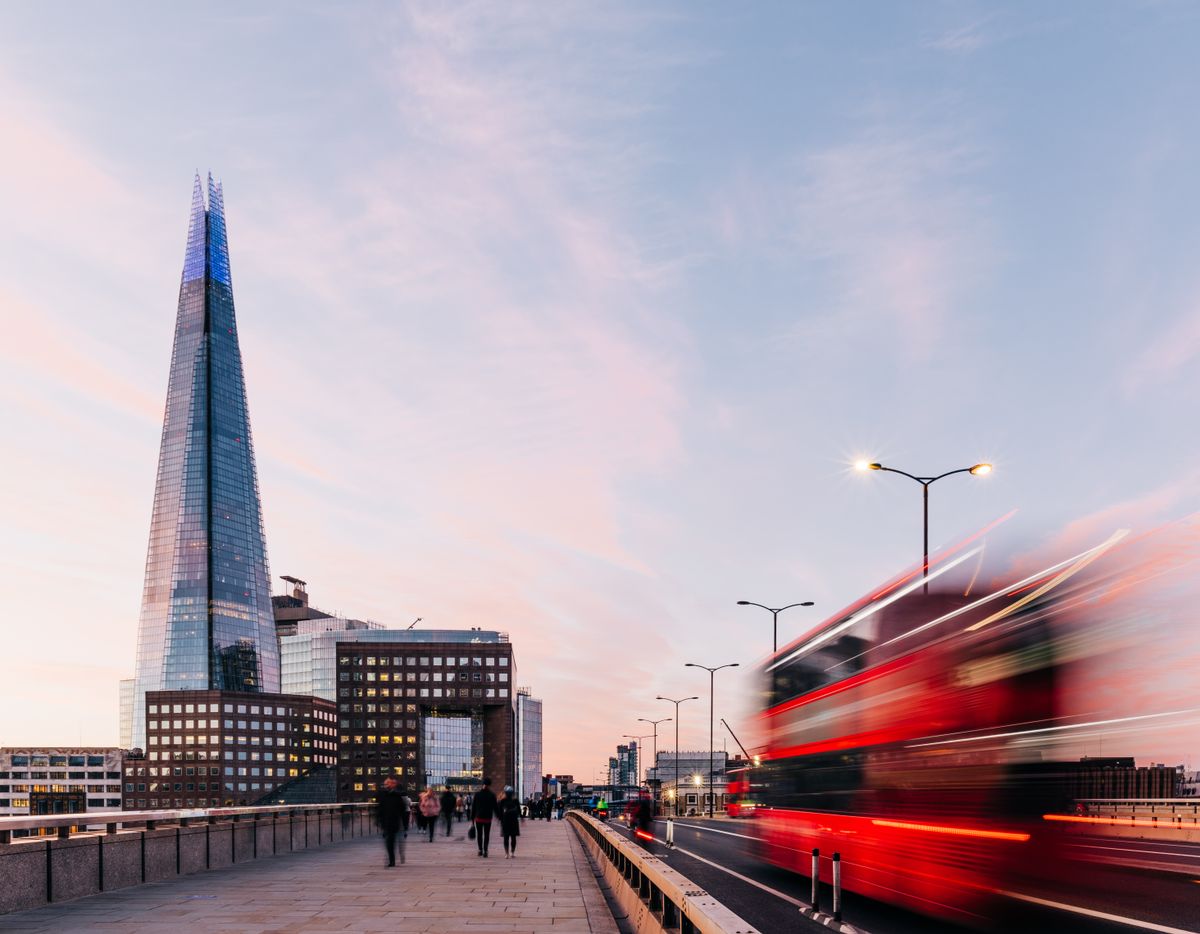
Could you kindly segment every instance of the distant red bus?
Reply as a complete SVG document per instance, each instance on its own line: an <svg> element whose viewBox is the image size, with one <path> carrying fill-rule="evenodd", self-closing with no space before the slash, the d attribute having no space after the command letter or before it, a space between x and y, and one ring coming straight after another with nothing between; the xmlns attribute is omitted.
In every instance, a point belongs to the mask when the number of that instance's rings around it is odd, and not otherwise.
<svg viewBox="0 0 1200 934"><path fill-rule="evenodd" d="M754 816L759 803L756 796L752 778L752 769L749 766L737 769L732 769L727 773L725 803L727 816L734 818L746 818Z"/></svg>

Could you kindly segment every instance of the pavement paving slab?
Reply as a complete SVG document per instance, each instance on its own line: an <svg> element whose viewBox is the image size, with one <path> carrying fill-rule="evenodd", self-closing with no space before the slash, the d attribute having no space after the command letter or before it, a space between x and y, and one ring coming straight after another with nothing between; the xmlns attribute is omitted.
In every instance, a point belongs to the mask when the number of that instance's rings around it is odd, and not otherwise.
<svg viewBox="0 0 1200 934"><path fill-rule="evenodd" d="M505 859L498 834L494 832L488 859L479 858L475 842L465 839L465 824L458 824L452 837L437 836L431 844L423 835L409 834L405 864L387 869L382 838L362 838L0 916L0 931L39 934L46 932L122 931L131 934L165 934L182 930L235 931L245 934L302 934L343 931L387 931L402 934L618 934L618 930L578 840L566 821L525 821L515 859Z"/></svg>

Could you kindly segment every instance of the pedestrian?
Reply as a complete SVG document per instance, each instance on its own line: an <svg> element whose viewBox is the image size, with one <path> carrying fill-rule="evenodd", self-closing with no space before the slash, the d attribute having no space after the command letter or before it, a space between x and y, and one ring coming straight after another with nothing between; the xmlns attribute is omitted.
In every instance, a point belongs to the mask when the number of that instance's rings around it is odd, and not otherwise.
<svg viewBox="0 0 1200 934"><path fill-rule="evenodd" d="M425 823L425 827L428 831L428 841L433 842L437 821L437 817L440 810L439 802L432 789L427 787L421 794L419 808Z"/></svg>
<svg viewBox="0 0 1200 934"><path fill-rule="evenodd" d="M547 822L552 819L553 809L553 797L547 797L544 801L544 817Z"/></svg>
<svg viewBox="0 0 1200 934"><path fill-rule="evenodd" d="M512 786L505 786L503 797L498 802L497 809L505 854L505 858L515 858L517 845L517 838L520 834L520 804Z"/></svg>
<svg viewBox="0 0 1200 934"><path fill-rule="evenodd" d="M476 839L479 856L486 858L492 823L496 811L497 801L495 794L490 790L491 778L484 777L483 786L473 797L471 807L471 818L473 828L476 832Z"/></svg>
<svg viewBox="0 0 1200 934"><path fill-rule="evenodd" d="M399 834L401 863L405 863L405 848L404 837L401 833L405 813L409 805L409 800L403 793L394 777L388 776L376 797L376 816L377 822L383 833L387 858L387 867L394 867L396 863L396 843Z"/></svg>
<svg viewBox="0 0 1200 934"><path fill-rule="evenodd" d="M458 822L462 822L464 816L465 804L463 795L459 794L456 799L455 813Z"/></svg>
<svg viewBox="0 0 1200 934"><path fill-rule="evenodd" d="M441 796L440 803L441 815L445 823L445 834L447 837L451 836L451 831L454 818L454 814L456 803L456 796L446 787Z"/></svg>
<svg viewBox="0 0 1200 934"><path fill-rule="evenodd" d="M562 796L557 799L557 819L562 820L563 818L565 807L565 800Z"/></svg>

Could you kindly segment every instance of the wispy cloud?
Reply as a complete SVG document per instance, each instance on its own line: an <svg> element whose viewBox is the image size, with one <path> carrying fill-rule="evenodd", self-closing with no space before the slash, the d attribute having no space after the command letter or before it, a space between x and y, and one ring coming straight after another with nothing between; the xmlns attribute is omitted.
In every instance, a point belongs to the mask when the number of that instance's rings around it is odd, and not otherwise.
<svg viewBox="0 0 1200 934"><path fill-rule="evenodd" d="M1172 381L1194 365L1200 358L1200 306L1180 315L1170 324L1156 335L1138 352L1127 366L1123 381L1126 391L1130 393Z"/></svg>

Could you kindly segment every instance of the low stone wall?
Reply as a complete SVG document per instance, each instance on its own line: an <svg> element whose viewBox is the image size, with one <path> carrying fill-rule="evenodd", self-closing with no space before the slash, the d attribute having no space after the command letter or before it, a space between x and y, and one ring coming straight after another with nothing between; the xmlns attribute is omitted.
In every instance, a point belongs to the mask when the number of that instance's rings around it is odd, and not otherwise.
<svg viewBox="0 0 1200 934"><path fill-rule="evenodd" d="M65 839L54 837L19 838L0 846L0 913L22 910L120 888L151 882L333 843L375 833L373 815L367 807L341 809L334 807L239 816L186 819L173 826L156 825L151 829L111 829L105 833L75 833Z"/></svg>

